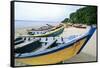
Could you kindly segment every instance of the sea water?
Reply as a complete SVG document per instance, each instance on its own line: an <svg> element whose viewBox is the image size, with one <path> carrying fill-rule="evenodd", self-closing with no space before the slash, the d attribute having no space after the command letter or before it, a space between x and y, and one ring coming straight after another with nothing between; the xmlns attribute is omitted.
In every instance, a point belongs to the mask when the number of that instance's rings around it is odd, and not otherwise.
<svg viewBox="0 0 100 68"><path fill-rule="evenodd" d="M49 22L45 21L33 21L21 20L15 20L14 26L15 24L15 29L20 28L25 28L29 27L38 28L44 26L48 26L46 24L52 25L55 26L59 24L59 22L51 22L47 21Z"/></svg>

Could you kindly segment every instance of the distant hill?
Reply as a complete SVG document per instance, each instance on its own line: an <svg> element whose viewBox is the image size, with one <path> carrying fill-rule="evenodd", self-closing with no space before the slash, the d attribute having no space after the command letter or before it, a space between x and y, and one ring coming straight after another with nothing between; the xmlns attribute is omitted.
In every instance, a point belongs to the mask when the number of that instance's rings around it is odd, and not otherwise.
<svg viewBox="0 0 100 68"><path fill-rule="evenodd" d="M72 22L70 23L74 23L77 24L75 23L84 24L90 25L93 24L97 24L97 7L95 6L86 6L86 7L78 9L76 12L70 14L70 18L66 18L61 22L63 23Z"/></svg>

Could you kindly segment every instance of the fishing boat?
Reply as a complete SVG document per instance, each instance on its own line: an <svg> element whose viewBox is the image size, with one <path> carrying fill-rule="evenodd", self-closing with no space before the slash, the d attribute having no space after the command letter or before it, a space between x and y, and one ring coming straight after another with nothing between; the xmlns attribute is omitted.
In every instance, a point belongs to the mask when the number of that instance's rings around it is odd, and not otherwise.
<svg viewBox="0 0 100 68"><path fill-rule="evenodd" d="M27 65L36 65L51 64L55 64L61 62L65 60L67 60L80 53L83 48L91 37L96 29L96 27L94 26L90 27L89 27L87 31L84 33L80 35L75 35L67 37L47 37L49 38L45 37L40 37L40 39L39 43L40 41L39 45L42 46L38 48L34 50L35 49L31 50L29 49L31 49L30 47L32 46L28 46L27 49L28 49L31 51L28 51L23 48L24 50L24 52L20 52L22 51L20 50L16 52L15 53L15 60L19 62L23 63Z"/></svg>
<svg viewBox="0 0 100 68"><path fill-rule="evenodd" d="M73 27L80 28L86 28L88 26L81 24L74 24Z"/></svg>
<svg viewBox="0 0 100 68"><path fill-rule="evenodd" d="M64 24L60 24L60 25L51 28L53 28L45 29L45 30L28 30L28 35L26 35L26 36L33 36L33 37L51 37L51 36L53 37L59 35L63 32L65 26ZM24 36L25 36L25 35Z"/></svg>

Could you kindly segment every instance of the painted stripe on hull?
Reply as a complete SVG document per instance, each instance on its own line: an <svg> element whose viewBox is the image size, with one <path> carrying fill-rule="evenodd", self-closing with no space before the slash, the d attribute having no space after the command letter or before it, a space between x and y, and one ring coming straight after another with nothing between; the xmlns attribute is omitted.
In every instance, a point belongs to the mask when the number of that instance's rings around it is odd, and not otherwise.
<svg viewBox="0 0 100 68"><path fill-rule="evenodd" d="M63 32L64 28L60 30L49 35L47 36L51 37L54 37L59 35Z"/></svg>
<svg viewBox="0 0 100 68"><path fill-rule="evenodd" d="M18 59L16 58L15 60L29 65L37 65L50 64L54 64L60 62L64 60L70 59L72 57L77 54L77 53L80 49L86 40L86 38L83 39L73 44L71 47L65 48L62 50L52 53L46 55L42 55L37 57L23 58Z"/></svg>

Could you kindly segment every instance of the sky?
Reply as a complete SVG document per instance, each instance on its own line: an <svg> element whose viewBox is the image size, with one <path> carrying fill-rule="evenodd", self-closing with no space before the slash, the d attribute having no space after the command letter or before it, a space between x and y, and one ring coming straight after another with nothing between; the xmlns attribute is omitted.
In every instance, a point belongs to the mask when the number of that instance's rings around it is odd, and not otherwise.
<svg viewBox="0 0 100 68"><path fill-rule="evenodd" d="M70 13L74 12L78 9L83 7L85 6L81 6L69 5L62 5L48 4L33 3L27 3L23 2L25 3L19 2L15 2L15 20L24 20L28 21L26 20L31 21L41 21L56 22L60 22L64 20L65 18L69 18Z"/></svg>

